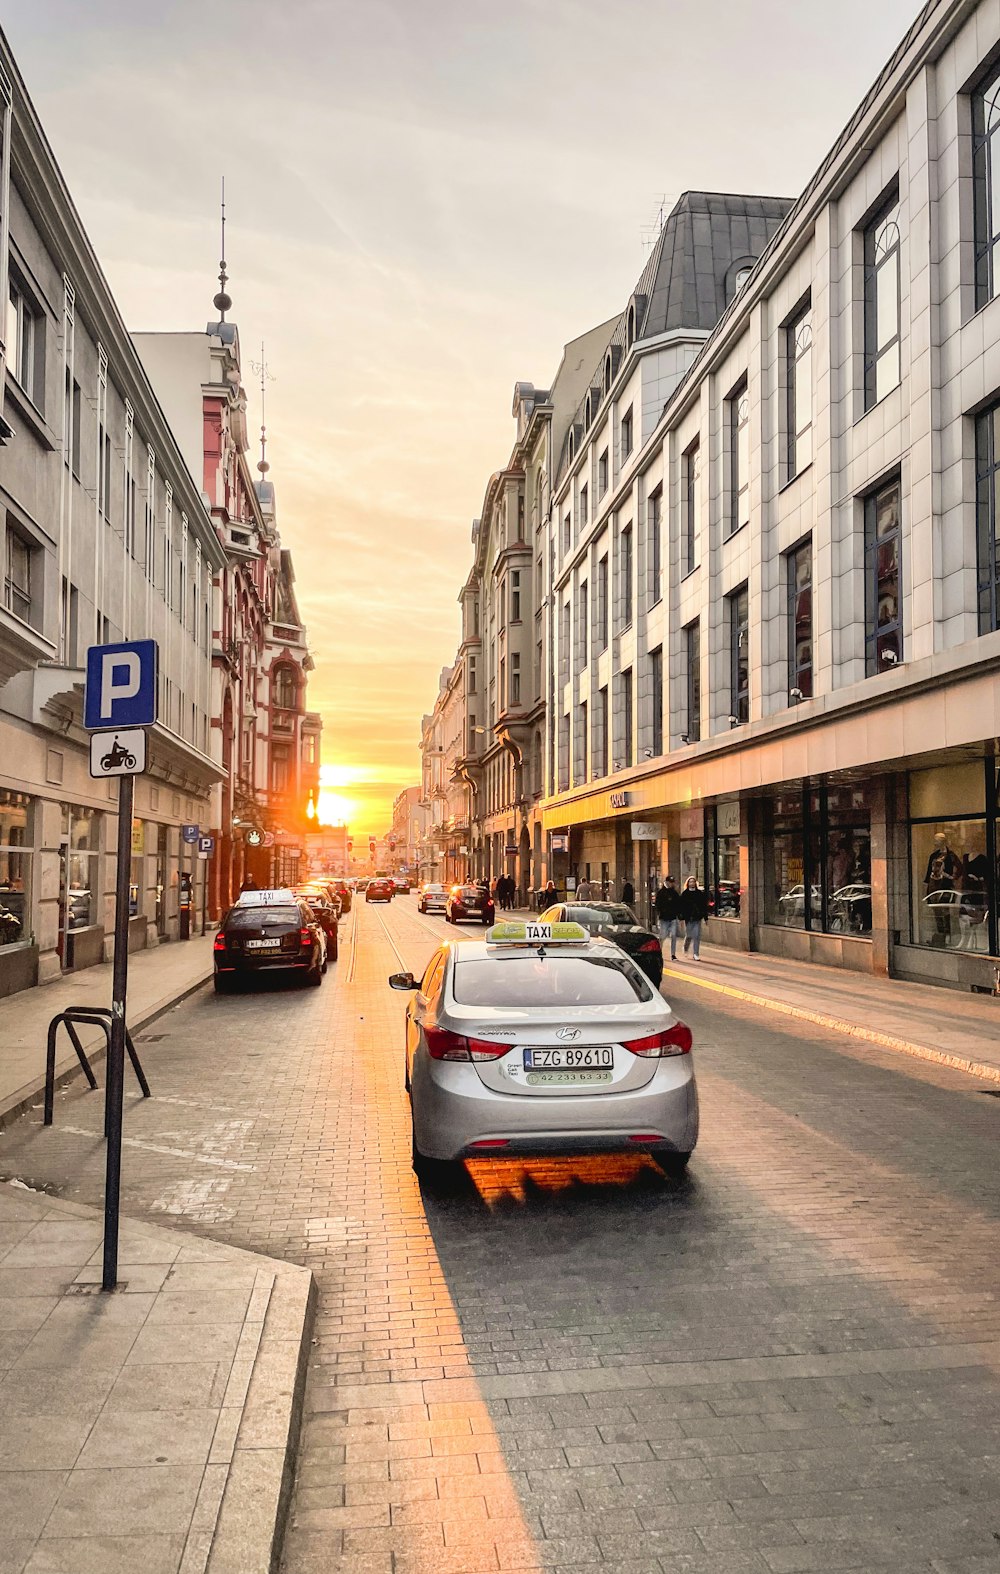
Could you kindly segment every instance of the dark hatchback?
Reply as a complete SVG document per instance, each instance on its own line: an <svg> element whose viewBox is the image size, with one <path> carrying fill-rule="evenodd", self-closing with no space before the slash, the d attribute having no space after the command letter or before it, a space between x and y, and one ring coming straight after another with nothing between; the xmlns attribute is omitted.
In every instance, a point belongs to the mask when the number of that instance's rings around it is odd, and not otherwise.
<svg viewBox="0 0 1000 1574"><path fill-rule="evenodd" d="M323 929L326 940L328 961L336 961L338 956L338 923L341 909L329 896L325 887L308 886L296 890L295 894L299 900L306 903L312 913Z"/></svg>
<svg viewBox="0 0 1000 1574"><path fill-rule="evenodd" d="M543 922L567 921L579 923L591 934L600 935L613 941L634 961L657 988L661 983L663 971L663 959L660 941L657 937L638 923L636 916L626 904L595 901L584 904L564 903L551 906L540 916Z"/></svg>
<svg viewBox="0 0 1000 1574"><path fill-rule="evenodd" d="M453 923L476 921L484 926L493 924L495 916L495 905L488 892L476 886L461 886L453 889L449 897L446 909L446 920Z"/></svg>
<svg viewBox="0 0 1000 1574"><path fill-rule="evenodd" d="M258 978L261 974L283 971L304 976L311 985L320 986L327 964L326 942L322 927L307 904L297 901L270 904L236 905L225 916L214 941L214 986L217 993L224 993L241 981Z"/></svg>

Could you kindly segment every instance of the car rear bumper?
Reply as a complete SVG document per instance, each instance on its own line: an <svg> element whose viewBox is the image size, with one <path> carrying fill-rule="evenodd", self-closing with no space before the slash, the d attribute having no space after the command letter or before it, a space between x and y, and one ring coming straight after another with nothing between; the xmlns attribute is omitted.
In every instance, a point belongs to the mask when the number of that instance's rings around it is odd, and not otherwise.
<svg viewBox="0 0 1000 1574"><path fill-rule="evenodd" d="M418 1054L412 1069L412 1108L417 1148L430 1158L454 1159L473 1154L476 1141L506 1139L504 1152L519 1153L641 1150L653 1148L690 1153L698 1137L698 1100L693 1068L689 1056L660 1061L647 1085L631 1092L532 1098L495 1093L482 1084L473 1065L437 1062ZM631 1141L636 1134L650 1140Z"/></svg>
<svg viewBox="0 0 1000 1574"><path fill-rule="evenodd" d="M295 956L262 957L258 959L229 960L215 963L215 973L229 977L253 976L259 973L277 971L306 971L315 965L313 957L308 955L304 957Z"/></svg>

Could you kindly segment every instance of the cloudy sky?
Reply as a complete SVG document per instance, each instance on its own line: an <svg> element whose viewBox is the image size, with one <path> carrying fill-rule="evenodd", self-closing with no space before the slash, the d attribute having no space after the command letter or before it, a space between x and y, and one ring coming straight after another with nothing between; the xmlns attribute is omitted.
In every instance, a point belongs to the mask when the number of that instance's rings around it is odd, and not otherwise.
<svg viewBox="0 0 1000 1574"><path fill-rule="evenodd" d="M129 327L160 330L200 328L210 317L217 269L219 176L226 174L230 287L246 360L267 344L269 450L284 542L293 549L300 600L317 663L309 703L324 713L324 760L351 800L356 830L382 829L395 792L419 777L418 729L458 638L457 594L469 566L469 530L490 473L505 462L512 442L511 391L516 379L548 384L565 341L623 308L644 260L643 243L660 205L690 188L797 195L916 14L915 0L754 0L406 0L158 0L6 0L2 24Z"/></svg>

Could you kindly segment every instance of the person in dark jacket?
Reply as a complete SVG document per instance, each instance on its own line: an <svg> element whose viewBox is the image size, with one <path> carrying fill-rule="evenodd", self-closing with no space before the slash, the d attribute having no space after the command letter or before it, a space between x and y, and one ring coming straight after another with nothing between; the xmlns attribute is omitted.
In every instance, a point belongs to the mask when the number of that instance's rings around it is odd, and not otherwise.
<svg viewBox="0 0 1000 1574"><path fill-rule="evenodd" d="M635 892L634 887L630 879L626 879L623 885L621 899L624 904L631 907L634 903L635 899Z"/></svg>
<svg viewBox="0 0 1000 1574"><path fill-rule="evenodd" d="M676 951L679 932L680 906L681 894L677 891L673 877L666 874L653 900L661 940L670 939L670 960L676 960Z"/></svg>
<svg viewBox="0 0 1000 1574"><path fill-rule="evenodd" d="M700 961L700 942L702 925L708 918L708 895L699 885L696 876L692 875L687 878L679 900L680 916L685 923L684 954L691 952L693 961Z"/></svg>

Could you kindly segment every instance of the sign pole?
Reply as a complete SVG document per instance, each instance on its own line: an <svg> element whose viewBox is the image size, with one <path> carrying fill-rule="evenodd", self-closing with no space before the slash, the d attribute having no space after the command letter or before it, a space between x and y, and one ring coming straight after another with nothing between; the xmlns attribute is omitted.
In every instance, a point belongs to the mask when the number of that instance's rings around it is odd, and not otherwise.
<svg viewBox="0 0 1000 1574"><path fill-rule="evenodd" d="M121 1158L129 925L129 898L131 841L134 795L134 776L124 774L119 780L115 926L112 1011L106 1085L107 1115L106 1124L107 1140L103 1268L102 1287L106 1292L117 1286L120 1202Z"/></svg>

